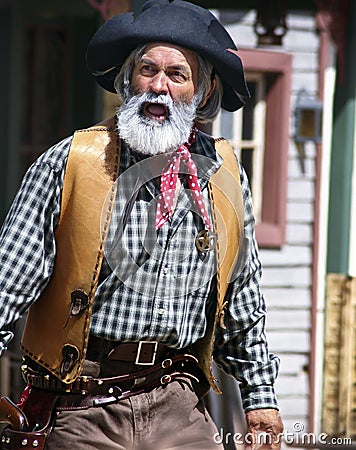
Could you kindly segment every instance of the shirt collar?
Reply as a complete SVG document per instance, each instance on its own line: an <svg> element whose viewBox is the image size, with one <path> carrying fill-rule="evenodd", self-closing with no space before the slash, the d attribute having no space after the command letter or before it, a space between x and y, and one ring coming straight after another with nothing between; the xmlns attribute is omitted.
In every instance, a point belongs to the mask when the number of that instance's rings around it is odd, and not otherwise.
<svg viewBox="0 0 356 450"><path fill-rule="evenodd" d="M214 140L210 135L199 131L195 141L190 149L193 159L197 166L199 181L202 189L206 187L207 183L212 175L218 170L222 163L222 159L215 149ZM143 161L146 157L141 155L138 153L133 151L122 141L122 149L120 165L120 171L121 173L137 162ZM152 181L147 183L149 191L152 195L156 195L156 184Z"/></svg>

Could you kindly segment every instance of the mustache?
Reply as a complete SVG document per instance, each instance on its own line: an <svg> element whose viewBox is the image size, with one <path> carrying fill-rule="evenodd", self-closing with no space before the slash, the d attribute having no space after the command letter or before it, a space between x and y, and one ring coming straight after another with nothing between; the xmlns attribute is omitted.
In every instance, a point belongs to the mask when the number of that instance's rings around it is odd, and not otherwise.
<svg viewBox="0 0 356 450"><path fill-rule="evenodd" d="M119 135L132 149L144 154L156 154L174 150L189 138L190 132L195 120L197 100L195 98L189 103L174 101L169 94L158 94L151 92L146 92L142 94L132 95L126 99L119 109L117 115L118 120L117 124ZM167 112L165 119L161 121L156 120L146 116L142 109L149 103L162 105Z"/></svg>
<svg viewBox="0 0 356 450"><path fill-rule="evenodd" d="M172 114L176 113L176 108L182 109L184 110L188 110L190 104L182 102L173 101L172 97L168 94L157 94L153 92L144 92L146 93L130 96L127 100L127 104L131 104L133 108L136 107L137 109L137 113L145 117L144 108L146 104L153 104L162 105L165 109L167 113L167 118L169 121Z"/></svg>
<svg viewBox="0 0 356 450"><path fill-rule="evenodd" d="M171 107L175 104L173 101L172 97L168 94L157 94L153 92L146 92L142 94L137 96L136 96L142 103L146 102L165 105L167 108Z"/></svg>

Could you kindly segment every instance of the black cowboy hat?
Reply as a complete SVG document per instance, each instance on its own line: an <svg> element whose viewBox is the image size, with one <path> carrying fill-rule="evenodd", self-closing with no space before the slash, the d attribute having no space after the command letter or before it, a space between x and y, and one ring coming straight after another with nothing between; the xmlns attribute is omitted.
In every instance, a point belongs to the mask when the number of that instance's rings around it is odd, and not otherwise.
<svg viewBox="0 0 356 450"><path fill-rule="evenodd" d="M235 111L244 105L243 97L249 95L246 85L241 60L235 53L237 49L231 37L223 26L212 13L205 9L191 3L181 0L149 0L144 5L140 14L135 18L132 12L116 15L106 22L95 34L89 44L86 57L88 69L94 76L99 85L108 91L115 92L114 85L114 80L122 65L129 55L137 46L150 42L162 42L173 43L182 47L192 50L212 63L215 71L221 78L223 89L222 107L229 111Z"/></svg>

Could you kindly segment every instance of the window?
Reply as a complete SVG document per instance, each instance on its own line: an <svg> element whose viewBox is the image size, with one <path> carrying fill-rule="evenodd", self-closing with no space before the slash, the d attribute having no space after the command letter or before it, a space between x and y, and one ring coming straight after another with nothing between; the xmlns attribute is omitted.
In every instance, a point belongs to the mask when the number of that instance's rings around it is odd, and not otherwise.
<svg viewBox="0 0 356 450"><path fill-rule="evenodd" d="M255 216L258 224L261 220L262 196L263 174L264 144L265 110L265 103L264 99L265 95L264 77L260 74L256 73L248 73L247 78L248 84L251 95L251 99L242 110L231 113L222 109L214 125L214 135L219 136L224 136L233 146L238 157L242 163L248 176L251 187L254 204Z"/></svg>
<svg viewBox="0 0 356 450"><path fill-rule="evenodd" d="M292 59L291 55L285 53L260 50L238 50L244 65L247 81L251 95L244 108L236 112L232 113L221 111L214 124L213 134L217 136L223 136L231 142L247 173L251 186L256 219L256 234L260 246L270 248L282 246L285 238L286 208L287 166L289 136L291 65Z"/></svg>

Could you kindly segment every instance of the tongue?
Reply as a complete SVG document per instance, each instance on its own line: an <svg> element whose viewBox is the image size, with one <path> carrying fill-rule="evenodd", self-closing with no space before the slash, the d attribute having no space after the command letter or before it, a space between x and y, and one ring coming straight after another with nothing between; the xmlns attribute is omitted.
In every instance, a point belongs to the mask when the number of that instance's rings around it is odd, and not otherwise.
<svg viewBox="0 0 356 450"><path fill-rule="evenodd" d="M156 116L165 116L166 114L166 109L163 105L155 103L149 103L146 108L149 113Z"/></svg>

